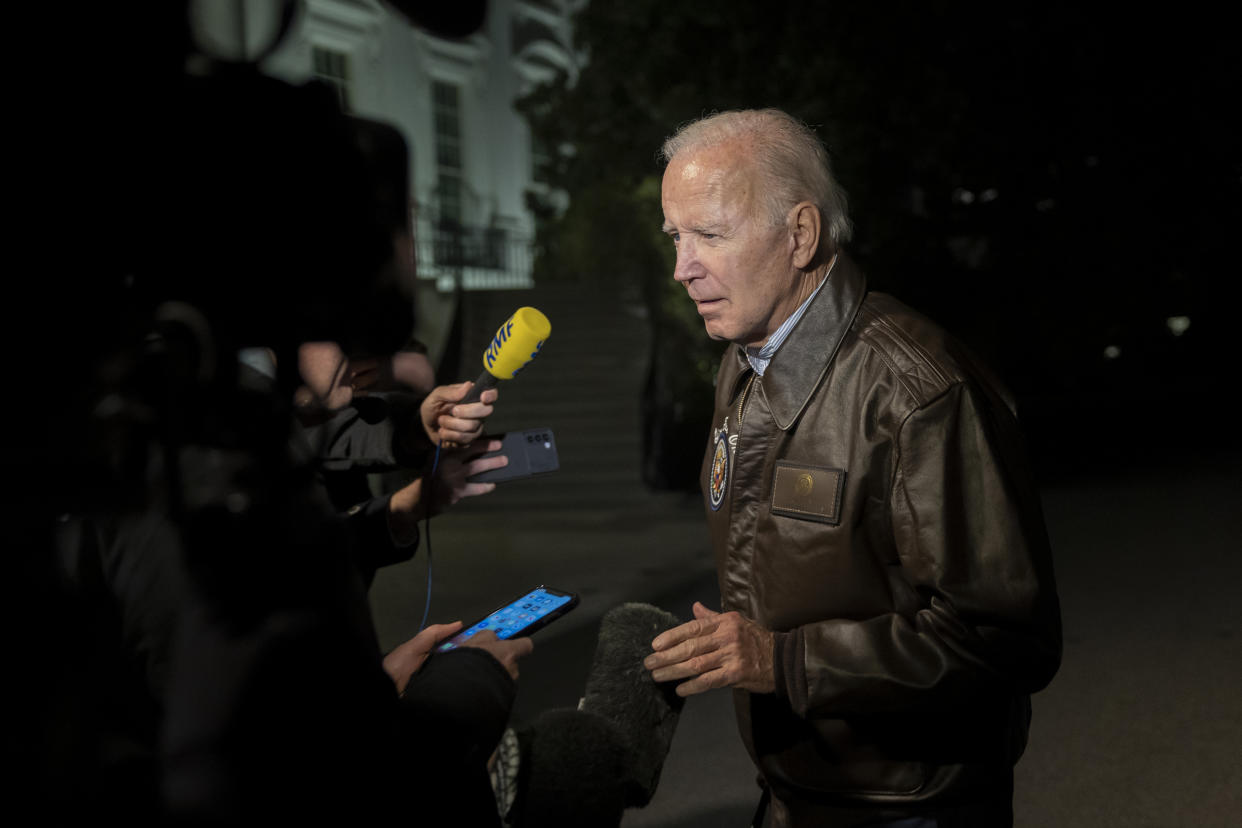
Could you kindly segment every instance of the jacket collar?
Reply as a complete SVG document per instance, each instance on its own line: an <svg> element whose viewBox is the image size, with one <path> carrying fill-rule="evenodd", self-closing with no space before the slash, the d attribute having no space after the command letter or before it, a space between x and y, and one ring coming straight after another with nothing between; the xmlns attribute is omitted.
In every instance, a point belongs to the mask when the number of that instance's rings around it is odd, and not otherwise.
<svg viewBox="0 0 1242 828"><path fill-rule="evenodd" d="M771 360L759 385L777 426L786 431L795 424L826 373L842 340L852 324L866 292L866 278L860 269L843 253L839 253L827 281ZM745 355L740 347L734 349L738 358L745 362Z"/></svg>

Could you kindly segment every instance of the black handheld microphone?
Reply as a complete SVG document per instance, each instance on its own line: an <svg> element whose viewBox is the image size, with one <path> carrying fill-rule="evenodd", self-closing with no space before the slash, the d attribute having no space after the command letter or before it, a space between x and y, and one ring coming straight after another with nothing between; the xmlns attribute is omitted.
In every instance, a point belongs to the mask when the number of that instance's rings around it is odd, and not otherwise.
<svg viewBox="0 0 1242 828"><path fill-rule="evenodd" d="M532 307L522 307L517 310L497 331L483 356L483 372L459 404L476 402L484 390L496 387L500 380L511 379L536 356L550 335L550 322L543 313Z"/></svg>

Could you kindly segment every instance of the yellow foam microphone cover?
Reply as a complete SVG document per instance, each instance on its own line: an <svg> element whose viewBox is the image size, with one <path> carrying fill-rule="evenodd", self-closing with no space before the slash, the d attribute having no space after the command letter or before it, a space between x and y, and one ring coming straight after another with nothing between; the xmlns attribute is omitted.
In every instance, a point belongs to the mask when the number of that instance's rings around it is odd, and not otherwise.
<svg viewBox="0 0 1242 828"><path fill-rule="evenodd" d="M528 363L534 358L550 335L551 324L543 313L532 307L521 307L498 330L483 356L483 363L485 371L498 379L506 380L511 379Z"/></svg>

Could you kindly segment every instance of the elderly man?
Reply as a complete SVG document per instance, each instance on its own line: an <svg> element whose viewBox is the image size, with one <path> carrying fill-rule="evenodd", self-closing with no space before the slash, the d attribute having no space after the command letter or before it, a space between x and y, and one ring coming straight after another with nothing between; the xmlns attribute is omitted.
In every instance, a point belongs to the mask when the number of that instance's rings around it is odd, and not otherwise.
<svg viewBox="0 0 1242 828"><path fill-rule="evenodd" d="M678 680L682 696L720 687L733 687L738 725L764 787L756 826L1000 826L1012 824L1012 769L1025 745L1032 693L1047 685L1060 663L1060 621L1049 550L1038 497L1026 468L1016 418L1003 392L971 355L930 321L886 295L868 292L864 276L841 249L851 233L843 193L832 177L826 152L811 130L781 111L724 112L686 126L664 144L663 223L677 250L674 278L685 286L711 338L732 341L717 376L714 419L702 472L706 511L717 563L723 613L695 604L694 620L659 635L645 664L657 681Z"/></svg>

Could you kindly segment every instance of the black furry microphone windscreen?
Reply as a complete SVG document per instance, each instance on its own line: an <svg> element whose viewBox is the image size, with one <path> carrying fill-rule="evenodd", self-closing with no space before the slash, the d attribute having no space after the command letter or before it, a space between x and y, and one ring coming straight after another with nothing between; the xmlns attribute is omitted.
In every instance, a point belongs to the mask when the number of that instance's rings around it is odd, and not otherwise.
<svg viewBox="0 0 1242 828"><path fill-rule="evenodd" d="M603 618L593 665L588 677L582 709L593 712L617 724L624 732L635 754L632 776L638 787L638 800L630 804L641 806L647 804L654 792L672 740L684 699L676 695L673 683L657 684L642 663L651 652L651 642L658 634L682 623L674 614L648 604L627 603L610 610Z"/></svg>
<svg viewBox="0 0 1242 828"><path fill-rule="evenodd" d="M625 808L646 806L655 792L684 700L675 694L673 683L657 684L642 664L656 635L682 622L673 614L648 604L627 603L610 610L602 619L596 652L579 709L547 710L519 732L522 754L517 797L507 819L514 828L592 825L601 827L619 825Z"/></svg>

